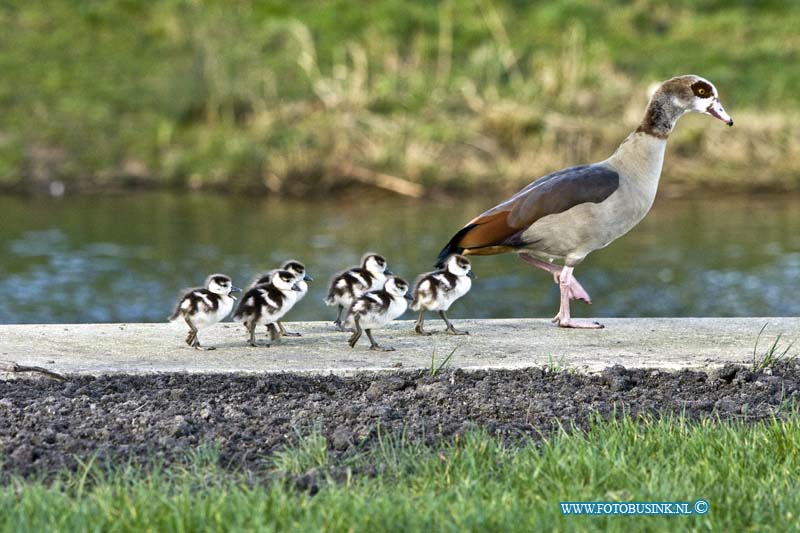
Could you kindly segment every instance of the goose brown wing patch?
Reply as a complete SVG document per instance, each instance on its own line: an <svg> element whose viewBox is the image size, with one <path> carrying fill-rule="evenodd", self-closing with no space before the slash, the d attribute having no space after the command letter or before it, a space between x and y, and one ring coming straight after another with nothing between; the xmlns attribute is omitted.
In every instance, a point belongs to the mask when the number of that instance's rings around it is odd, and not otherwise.
<svg viewBox="0 0 800 533"><path fill-rule="evenodd" d="M468 249L487 246L504 242L508 238L520 230L510 225L508 220L510 213L509 211L498 211L498 212L478 217L469 224L473 227L463 235L459 242L459 246Z"/></svg>

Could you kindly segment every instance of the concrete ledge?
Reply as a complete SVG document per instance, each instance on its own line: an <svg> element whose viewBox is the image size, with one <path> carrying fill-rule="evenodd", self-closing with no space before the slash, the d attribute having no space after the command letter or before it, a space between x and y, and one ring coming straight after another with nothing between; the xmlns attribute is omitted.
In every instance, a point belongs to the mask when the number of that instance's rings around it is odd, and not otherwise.
<svg viewBox="0 0 800 533"><path fill-rule="evenodd" d="M567 330L554 327L546 319L456 320L457 327L470 330L471 336L456 337L437 333L429 337L415 336L411 321L401 321L375 333L378 342L398 349L390 353L370 352L365 338L352 350L346 343L348 334L333 331L328 322L288 323L290 330L303 332L302 338L287 338L270 348L253 348L246 346L244 329L238 324L224 323L204 331L200 341L218 347L214 352L195 351L183 344L186 328L172 324L0 325L0 359L41 366L57 372L86 374L183 372L198 373L253 372L289 372L349 374L359 371L429 368L433 349L439 362L456 347L450 365L467 369L500 368L508 369L555 364L585 371L596 371L613 364L667 369L716 367L728 363L750 362L758 331L769 321L758 350L762 353L780 332L787 343L800 336L800 317L788 318L702 318L604 319L605 330ZM440 333L443 328L440 320L427 320L428 330ZM266 328L259 328L262 339Z"/></svg>

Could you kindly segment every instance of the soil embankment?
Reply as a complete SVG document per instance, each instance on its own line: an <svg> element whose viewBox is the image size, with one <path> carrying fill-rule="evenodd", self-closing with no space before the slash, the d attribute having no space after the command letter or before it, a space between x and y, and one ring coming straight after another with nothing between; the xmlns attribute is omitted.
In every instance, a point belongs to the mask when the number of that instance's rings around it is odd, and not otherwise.
<svg viewBox="0 0 800 533"><path fill-rule="evenodd" d="M100 463L122 464L127 461L180 460L197 447L218 446L224 466L250 468L257 471L268 468L270 453L296 443L299 438L317 431L327 439L336 461L377 444L379 436L404 436L407 441L432 444L477 427L509 439L542 436L561 425L585 428L597 414L605 418L623 415L683 415L692 421L707 417L751 421L791 415L800 395L800 366L793 362L780 364L772 371L755 373L742 366L728 365L707 373L690 370L671 372L653 369L626 369L618 365L593 375L537 368L513 370L444 370L432 377L430 371L403 371L391 373L363 373L350 376L279 374L242 375L198 374L71 376L64 382L34 378L0 380L0 466L5 474L51 473L62 468L74 470L94 456Z"/></svg>

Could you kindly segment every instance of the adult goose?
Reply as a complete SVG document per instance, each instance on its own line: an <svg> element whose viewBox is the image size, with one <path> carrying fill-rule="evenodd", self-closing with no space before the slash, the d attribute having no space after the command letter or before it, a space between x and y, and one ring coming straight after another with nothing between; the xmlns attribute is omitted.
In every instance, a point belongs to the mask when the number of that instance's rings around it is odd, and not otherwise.
<svg viewBox="0 0 800 533"><path fill-rule="evenodd" d="M560 289L560 310L553 320L559 327L576 328L602 328L601 323L571 318L569 300L578 299L591 303L590 297L573 275L573 270L590 252L606 246L632 229L649 211L655 198L668 136L681 116L689 111L708 114L732 126L733 121L721 105L716 88L707 79L694 75L684 75L667 80L660 85L650 100L641 124L629 135L609 158L597 163L567 168L539 178L507 200L477 216L453 236L440 253L437 266L441 267L446 258L455 253L466 255L490 255L515 251L526 263L551 273Z"/></svg>

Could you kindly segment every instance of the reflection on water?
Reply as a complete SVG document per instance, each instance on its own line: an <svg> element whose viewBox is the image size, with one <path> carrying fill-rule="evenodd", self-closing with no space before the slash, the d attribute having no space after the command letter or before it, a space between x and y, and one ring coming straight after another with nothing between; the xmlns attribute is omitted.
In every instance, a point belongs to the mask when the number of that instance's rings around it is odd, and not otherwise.
<svg viewBox="0 0 800 533"><path fill-rule="evenodd" d="M159 193L96 198L68 198L61 200L34 200L0 196L0 323L163 321L182 287L201 284L207 274L219 271L231 275L238 284L247 284L255 274L291 257L304 261L315 279L308 297L291 313L294 319L331 319L335 313L322 304L328 279L337 270L354 264L363 252L374 249L386 255L393 271L411 280L430 267L440 248L467 219L492 204L492 200L449 201L355 200L321 203L233 198L204 195L179 196ZM594 306L574 303L576 316L790 316L800 314L796 288L800 273L800 203L797 198L707 198L699 200L663 200L631 234L590 256L575 272L594 299ZM558 290L548 275L525 265L513 256L475 257L474 268L479 277L471 293L452 309L452 317L550 317L557 311Z"/></svg>

